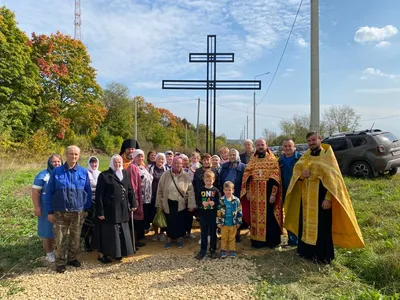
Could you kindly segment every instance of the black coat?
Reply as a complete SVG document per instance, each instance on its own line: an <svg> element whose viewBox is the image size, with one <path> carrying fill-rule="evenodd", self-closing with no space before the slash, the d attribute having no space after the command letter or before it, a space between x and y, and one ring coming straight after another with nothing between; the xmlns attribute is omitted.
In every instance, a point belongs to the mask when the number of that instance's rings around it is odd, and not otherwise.
<svg viewBox="0 0 400 300"><path fill-rule="evenodd" d="M111 168L99 174L96 188L95 203L95 210L96 216L104 216L105 218L104 222L114 224L128 222L129 218L130 207L135 207L136 205L135 197L129 176L126 170L122 170L123 176L122 182L120 181Z"/></svg>

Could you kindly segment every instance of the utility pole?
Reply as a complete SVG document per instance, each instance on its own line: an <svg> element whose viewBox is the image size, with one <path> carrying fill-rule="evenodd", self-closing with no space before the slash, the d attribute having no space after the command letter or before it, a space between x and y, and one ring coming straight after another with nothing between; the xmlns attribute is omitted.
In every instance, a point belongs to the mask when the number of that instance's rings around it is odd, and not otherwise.
<svg viewBox="0 0 400 300"><path fill-rule="evenodd" d="M246 139L248 139L249 125L249 119L247 114L247 119L246 134Z"/></svg>
<svg viewBox="0 0 400 300"><path fill-rule="evenodd" d="M253 142L255 143L257 137L256 136L256 93L254 88L253 95ZM264 73L257 75L254 78L254 82L256 78L259 77L269 74L271 72L268 72Z"/></svg>
<svg viewBox="0 0 400 300"><path fill-rule="evenodd" d="M196 147L198 150L199 132L199 126L200 110L200 98L198 98L198 103L197 114L197 118L196 135Z"/></svg>
<svg viewBox="0 0 400 300"><path fill-rule="evenodd" d="M74 39L79 40L81 40L81 23L82 25L81 16L81 11L80 0L75 0L75 19L74 23L75 27L74 28Z"/></svg>
<svg viewBox="0 0 400 300"><path fill-rule="evenodd" d="M188 148L187 144L188 140L188 126L186 122L185 127L186 131L185 138L185 148L187 149Z"/></svg>
<svg viewBox="0 0 400 300"><path fill-rule="evenodd" d="M311 0L311 44L310 48L311 62L311 94L310 92L311 100L311 124L310 129L313 131L319 132L320 122L320 111L319 88L319 4L318 0Z"/></svg>
<svg viewBox="0 0 400 300"><path fill-rule="evenodd" d="M137 100L135 96L134 101L134 139L137 140Z"/></svg>

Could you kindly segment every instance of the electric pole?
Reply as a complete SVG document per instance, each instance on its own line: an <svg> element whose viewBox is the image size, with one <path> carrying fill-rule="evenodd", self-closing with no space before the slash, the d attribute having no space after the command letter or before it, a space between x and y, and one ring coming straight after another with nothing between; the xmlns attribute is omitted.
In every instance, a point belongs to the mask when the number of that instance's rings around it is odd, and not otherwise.
<svg viewBox="0 0 400 300"><path fill-rule="evenodd" d="M319 4L318 0L311 0L311 44L310 48L311 62L311 94L310 92L311 100L311 124L310 129L313 131L319 132L320 120L320 111L319 88Z"/></svg>

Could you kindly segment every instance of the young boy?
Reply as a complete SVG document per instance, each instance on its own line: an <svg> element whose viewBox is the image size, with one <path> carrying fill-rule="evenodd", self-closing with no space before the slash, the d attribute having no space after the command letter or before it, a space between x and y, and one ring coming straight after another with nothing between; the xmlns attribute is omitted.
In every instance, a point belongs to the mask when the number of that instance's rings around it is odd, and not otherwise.
<svg viewBox="0 0 400 300"><path fill-rule="evenodd" d="M239 228L242 222L242 209L240 201L234 194L234 185L231 181L226 181L223 186L224 194L225 194L221 199L218 206L217 215L218 228L221 228L221 245L220 258L226 258L228 251L231 258L236 258L236 252L235 237L237 229Z"/></svg>
<svg viewBox="0 0 400 300"><path fill-rule="evenodd" d="M217 258L216 249L216 239L217 241L216 228L217 208L219 201L219 192L217 188L213 186L215 179L215 175L213 171L207 170L204 174L204 181L205 185L200 191L200 200L197 204L199 211L200 216L201 236L201 248L200 252L196 255L196 259L200 260L206 256L207 251L208 239L208 235L210 235L210 258Z"/></svg>

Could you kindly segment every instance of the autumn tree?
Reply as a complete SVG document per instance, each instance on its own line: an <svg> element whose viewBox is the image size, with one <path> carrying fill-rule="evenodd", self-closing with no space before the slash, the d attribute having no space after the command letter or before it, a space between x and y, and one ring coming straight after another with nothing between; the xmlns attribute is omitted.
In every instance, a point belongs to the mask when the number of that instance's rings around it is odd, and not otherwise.
<svg viewBox="0 0 400 300"><path fill-rule="evenodd" d="M62 139L66 129L69 125L76 133L83 134L91 134L96 132L97 128L101 123L105 117L106 111L101 101L102 90L96 81L96 70L90 65L91 61L86 48L81 42L59 32L49 36L32 34L32 60L39 66L42 88L41 101L34 117L42 124L43 119L49 119L53 120L50 126L56 127L56 136ZM58 128L57 129L57 124L61 124Z"/></svg>
<svg viewBox="0 0 400 300"><path fill-rule="evenodd" d="M324 110L323 118L326 128L328 134L331 135L335 133L343 132L347 132L355 130L360 126L360 120L361 116L357 114L355 110L349 106L345 105L340 106L331 106Z"/></svg>
<svg viewBox="0 0 400 300"><path fill-rule="evenodd" d="M28 38L17 26L14 14L4 6L0 8L0 111L8 116L3 121L3 126L11 129L10 136L17 141L23 141L31 132L31 128L30 123L32 114L41 89L40 85L39 70L37 66L32 62L31 57L32 50Z"/></svg>

